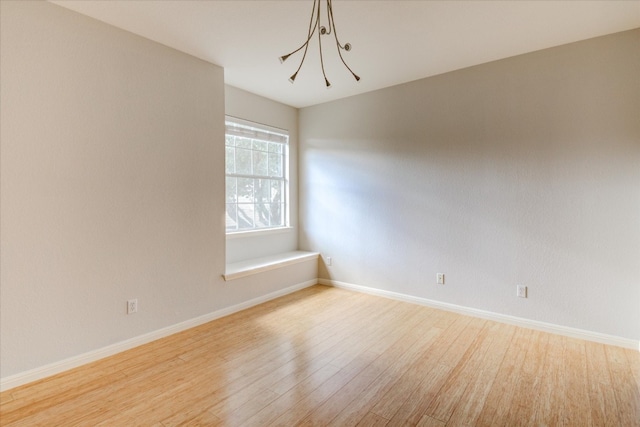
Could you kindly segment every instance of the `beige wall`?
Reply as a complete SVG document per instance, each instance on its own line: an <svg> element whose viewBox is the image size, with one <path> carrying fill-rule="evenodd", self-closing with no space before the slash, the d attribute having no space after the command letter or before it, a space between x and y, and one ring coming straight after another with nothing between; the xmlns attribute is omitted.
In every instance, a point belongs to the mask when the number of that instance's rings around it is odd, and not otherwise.
<svg viewBox="0 0 640 427"><path fill-rule="evenodd" d="M0 333L0 386L31 380L106 352L145 335L268 296L317 277L317 263L306 263L231 282L222 281L225 265L224 196L224 85L222 68L46 2L1 2L0 180L1 184ZM130 297L139 299L139 313L126 316L125 303Z"/></svg>
<svg viewBox="0 0 640 427"><path fill-rule="evenodd" d="M321 267L321 277L492 312L636 340L640 339L640 79L640 29L511 58L300 110L300 199L301 247L333 257L333 267ZM529 299L515 297L518 283L529 287ZM436 285L436 273L446 273L446 286Z"/></svg>
<svg viewBox="0 0 640 427"><path fill-rule="evenodd" d="M1 173L2 291L1 334L2 377L100 347L210 311L215 295L213 285L224 268L223 205L215 196L224 193L222 148L224 99L223 69L51 4L36 2L2 2L2 84ZM125 316L125 300L139 298L139 314Z"/></svg>

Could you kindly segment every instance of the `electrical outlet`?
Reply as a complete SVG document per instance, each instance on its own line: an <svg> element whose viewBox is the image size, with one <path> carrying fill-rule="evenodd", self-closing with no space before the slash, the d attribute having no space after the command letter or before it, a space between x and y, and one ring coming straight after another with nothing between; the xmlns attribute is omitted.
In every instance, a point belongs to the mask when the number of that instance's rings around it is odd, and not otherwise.
<svg viewBox="0 0 640 427"><path fill-rule="evenodd" d="M327 257L329 256L325 257L327 267L328 266L332 266L332 257Z"/></svg>
<svg viewBox="0 0 640 427"><path fill-rule="evenodd" d="M136 299L132 299L127 301L127 314L132 314L137 312L138 308L138 300Z"/></svg>
<svg viewBox="0 0 640 427"><path fill-rule="evenodd" d="M517 288L517 296L521 298L527 298L527 288L526 286L518 285Z"/></svg>
<svg viewBox="0 0 640 427"><path fill-rule="evenodd" d="M437 276L437 284L445 285L445 277L444 273L438 273Z"/></svg>

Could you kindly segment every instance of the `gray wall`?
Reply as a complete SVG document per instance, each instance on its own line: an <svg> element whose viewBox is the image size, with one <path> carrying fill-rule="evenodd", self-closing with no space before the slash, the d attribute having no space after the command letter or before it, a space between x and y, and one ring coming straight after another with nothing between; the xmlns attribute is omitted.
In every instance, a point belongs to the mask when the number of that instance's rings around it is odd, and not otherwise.
<svg viewBox="0 0 640 427"><path fill-rule="evenodd" d="M300 195L301 247L333 257L333 267L320 266L321 277L494 312L632 339L640 339L640 77L640 30L634 30L494 62L330 103L300 110ZM529 286L529 299L516 299L516 284ZM438 272L447 274L444 287L434 284Z"/></svg>

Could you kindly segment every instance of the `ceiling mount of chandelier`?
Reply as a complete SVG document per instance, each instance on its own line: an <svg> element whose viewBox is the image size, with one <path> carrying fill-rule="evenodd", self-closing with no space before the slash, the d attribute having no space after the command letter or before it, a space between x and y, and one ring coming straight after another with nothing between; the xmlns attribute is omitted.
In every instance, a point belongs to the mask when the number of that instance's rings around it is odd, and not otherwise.
<svg viewBox="0 0 640 427"><path fill-rule="evenodd" d="M322 43L322 36L334 35L334 37L339 57L342 62L356 80L361 80L346 63L342 55L342 51L350 51L352 47L350 43L341 44L336 31L332 8L332 0L324 0L326 12L327 26L321 25L322 7L323 0L314 0L307 37L306 41L297 49L279 58L281 62L285 61L292 55L303 50L302 58L298 67L294 74L288 79L293 84L305 60L310 42L317 31L321 67L326 87L330 88L331 84L327 78L324 66Z"/></svg>

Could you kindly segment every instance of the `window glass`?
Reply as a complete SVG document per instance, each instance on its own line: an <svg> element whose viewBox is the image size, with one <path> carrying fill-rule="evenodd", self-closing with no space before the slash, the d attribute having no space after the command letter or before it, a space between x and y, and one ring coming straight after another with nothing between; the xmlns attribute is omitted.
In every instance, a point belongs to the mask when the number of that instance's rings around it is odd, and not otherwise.
<svg viewBox="0 0 640 427"><path fill-rule="evenodd" d="M283 227L287 226L288 211L287 200L288 183L286 171L288 148L288 135L284 132L255 124L248 124L244 121L236 121L228 118L226 122L225 152L226 192L226 233Z"/></svg>

